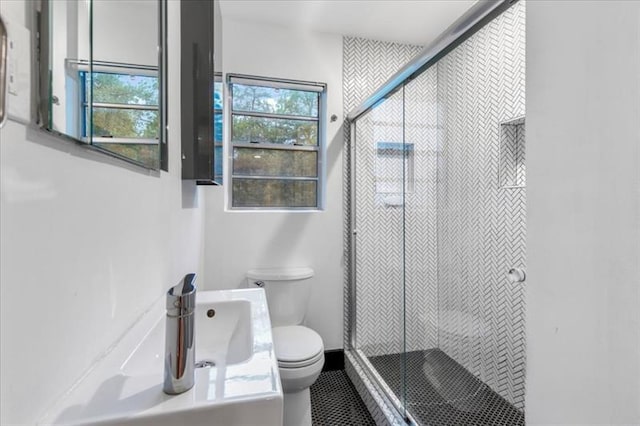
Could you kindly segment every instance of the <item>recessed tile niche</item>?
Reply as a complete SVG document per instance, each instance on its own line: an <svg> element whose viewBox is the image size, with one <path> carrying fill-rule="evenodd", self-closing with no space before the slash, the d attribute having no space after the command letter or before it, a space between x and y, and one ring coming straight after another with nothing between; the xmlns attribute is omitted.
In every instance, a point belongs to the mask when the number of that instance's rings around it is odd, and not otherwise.
<svg viewBox="0 0 640 426"><path fill-rule="evenodd" d="M525 117L519 117L514 119L506 121L500 123L500 153L499 176L499 184L501 188L521 188L525 187L525 170Z"/></svg>

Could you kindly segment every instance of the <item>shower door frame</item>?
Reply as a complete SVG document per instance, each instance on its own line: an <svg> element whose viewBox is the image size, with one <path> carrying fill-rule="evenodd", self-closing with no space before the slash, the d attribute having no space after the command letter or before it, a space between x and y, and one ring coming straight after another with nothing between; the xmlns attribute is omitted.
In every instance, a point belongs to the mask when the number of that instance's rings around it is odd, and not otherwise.
<svg viewBox="0 0 640 426"><path fill-rule="evenodd" d="M402 421L409 426L418 424L397 395L396 396L376 370L356 346L357 335L356 316L357 311L356 282L357 229L356 224L356 151L355 147L356 139L356 123L359 116L352 120L348 120L349 128L349 146L350 166L349 170L350 200L350 216L348 221L349 243L349 267L348 312L348 327L346 339L347 347L345 351L349 352L370 381L374 383L388 408L392 409L396 421ZM403 341L406 346L406 326L403 325Z"/></svg>
<svg viewBox="0 0 640 426"><path fill-rule="evenodd" d="M395 415L395 421L403 421L407 424L418 424L403 403L393 392L376 370L357 347L357 303L356 258L357 254L356 199L356 125L359 118L396 90L403 89L404 85L433 65L491 21L520 0L489 0L484 2L478 2L449 27L414 59L402 68L357 107L347 114L346 123L349 127L348 137L349 149L349 204L350 208L348 220L344 220L347 227L349 246L348 245L349 266L346 296L347 321L348 327L344 340L346 352L350 354L369 380L373 383L383 399L387 407L391 409ZM403 340L406 350L406 323L403 327ZM406 299L403 307L406 315Z"/></svg>

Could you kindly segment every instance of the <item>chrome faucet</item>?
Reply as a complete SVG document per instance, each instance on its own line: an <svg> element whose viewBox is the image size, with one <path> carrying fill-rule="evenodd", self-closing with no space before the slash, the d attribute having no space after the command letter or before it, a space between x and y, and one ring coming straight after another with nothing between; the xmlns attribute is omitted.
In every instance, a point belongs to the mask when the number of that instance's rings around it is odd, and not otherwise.
<svg viewBox="0 0 640 426"><path fill-rule="evenodd" d="M192 388L194 384L195 358L195 321L194 314L196 298L195 274L191 273L185 276L182 282L168 290L166 297L167 316L166 321L165 354L164 382L163 391L168 394L180 394Z"/></svg>

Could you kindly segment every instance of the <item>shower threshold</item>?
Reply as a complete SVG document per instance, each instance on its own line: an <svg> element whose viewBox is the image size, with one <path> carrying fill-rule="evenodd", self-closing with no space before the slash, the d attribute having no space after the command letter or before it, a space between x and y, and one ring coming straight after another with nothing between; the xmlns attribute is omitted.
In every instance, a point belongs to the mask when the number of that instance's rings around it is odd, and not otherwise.
<svg viewBox="0 0 640 426"><path fill-rule="evenodd" d="M477 426L481 425L494 426L524 426L525 422L523 413L517 409L467 370L439 349L406 352L406 408L413 418L421 425L446 426ZM402 394L401 389L403 381L403 353L370 356L368 360L398 399Z"/></svg>

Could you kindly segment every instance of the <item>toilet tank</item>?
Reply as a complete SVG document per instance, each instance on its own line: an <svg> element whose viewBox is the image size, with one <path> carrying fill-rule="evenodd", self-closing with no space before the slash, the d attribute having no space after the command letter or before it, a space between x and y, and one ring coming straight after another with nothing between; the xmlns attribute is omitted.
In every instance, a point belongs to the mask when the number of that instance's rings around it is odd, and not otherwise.
<svg viewBox="0 0 640 426"><path fill-rule="evenodd" d="M265 289L272 327L302 324L306 314L311 288L311 284L314 271L310 268L280 268L276 269L255 269L248 271L246 275L249 288L261 287Z"/></svg>

